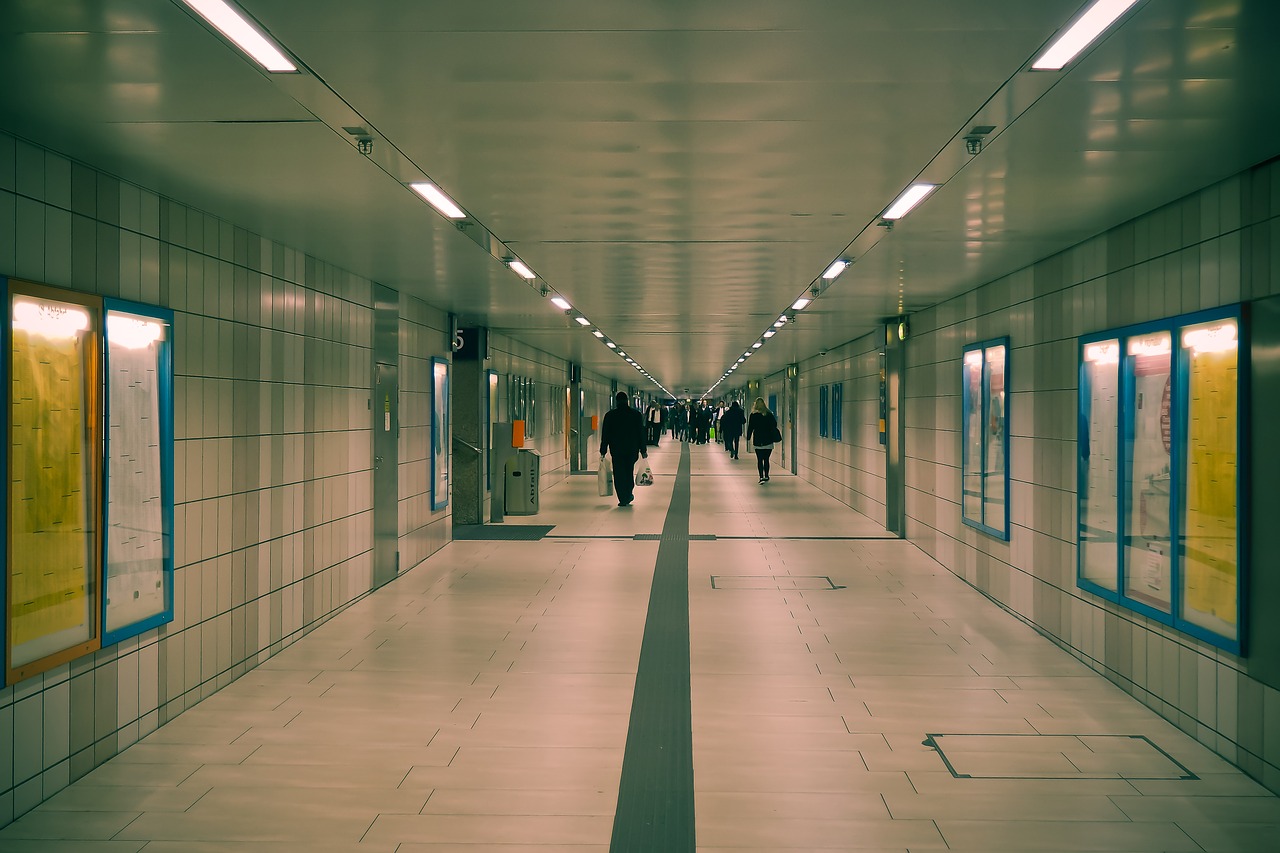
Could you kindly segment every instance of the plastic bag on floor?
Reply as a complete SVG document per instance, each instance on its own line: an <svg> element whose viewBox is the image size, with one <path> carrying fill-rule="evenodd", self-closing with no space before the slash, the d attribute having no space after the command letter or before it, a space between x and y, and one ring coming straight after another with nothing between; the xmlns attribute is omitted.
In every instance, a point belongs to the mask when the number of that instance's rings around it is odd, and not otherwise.
<svg viewBox="0 0 1280 853"><path fill-rule="evenodd" d="M611 465L605 457L601 457L598 472L598 489L599 495L603 497L613 495L614 491Z"/></svg>

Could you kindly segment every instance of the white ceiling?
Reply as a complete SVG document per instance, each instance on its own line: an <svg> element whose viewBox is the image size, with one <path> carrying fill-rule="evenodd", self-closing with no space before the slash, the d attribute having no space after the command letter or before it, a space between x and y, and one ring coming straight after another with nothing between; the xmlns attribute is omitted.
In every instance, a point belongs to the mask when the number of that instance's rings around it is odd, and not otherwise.
<svg viewBox="0 0 1280 853"><path fill-rule="evenodd" d="M502 265L515 254L670 389L701 393L839 256L857 262L733 377L762 375L868 332L887 317L932 305L1280 153L1280 66L1273 60L1280 20L1277 0L1147 0L1091 52L1063 73L1026 71L1037 51L1080 9L1083 0L788 0L491 0L456 4L416 0L243 0L242 6L305 67L294 76L263 73L176 0L7 0L0 9L0 127L453 312L464 325L487 325L627 383L643 382L636 372ZM460 231L401 185L429 176L471 214L471 227ZM876 224L885 206L916 177L945 185L890 232ZM980 156L966 154L963 136L974 125L996 126ZM375 141L372 157L360 155L348 127L363 127Z"/></svg>

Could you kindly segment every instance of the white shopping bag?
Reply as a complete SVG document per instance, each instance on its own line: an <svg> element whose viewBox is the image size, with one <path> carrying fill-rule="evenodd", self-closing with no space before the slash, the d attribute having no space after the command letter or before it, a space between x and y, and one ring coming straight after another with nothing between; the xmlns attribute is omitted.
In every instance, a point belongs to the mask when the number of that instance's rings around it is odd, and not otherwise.
<svg viewBox="0 0 1280 853"><path fill-rule="evenodd" d="M614 492L611 465L606 458L601 457L598 472L598 489L600 497L611 496Z"/></svg>
<svg viewBox="0 0 1280 853"><path fill-rule="evenodd" d="M638 472L635 477L635 481L638 486L651 486L655 483L651 468L647 462L641 460Z"/></svg>

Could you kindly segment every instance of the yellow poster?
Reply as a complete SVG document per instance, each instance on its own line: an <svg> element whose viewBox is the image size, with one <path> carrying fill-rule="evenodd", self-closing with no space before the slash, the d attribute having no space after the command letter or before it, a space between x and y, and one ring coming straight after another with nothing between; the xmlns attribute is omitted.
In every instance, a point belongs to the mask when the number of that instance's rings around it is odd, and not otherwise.
<svg viewBox="0 0 1280 853"><path fill-rule="evenodd" d="M37 659L59 649L46 649L40 639L48 637L64 647L91 636L92 628L87 598L93 547L88 519L91 500L86 481L89 406L85 399L85 354L81 343L88 326L88 312L76 305L49 308L45 303L14 301L11 386L10 577L11 658L15 664Z"/></svg>
<svg viewBox="0 0 1280 853"><path fill-rule="evenodd" d="M1195 622L1197 612L1233 625L1237 623L1237 351L1231 350L1192 353L1190 360L1186 487L1184 529L1185 617Z"/></svg>

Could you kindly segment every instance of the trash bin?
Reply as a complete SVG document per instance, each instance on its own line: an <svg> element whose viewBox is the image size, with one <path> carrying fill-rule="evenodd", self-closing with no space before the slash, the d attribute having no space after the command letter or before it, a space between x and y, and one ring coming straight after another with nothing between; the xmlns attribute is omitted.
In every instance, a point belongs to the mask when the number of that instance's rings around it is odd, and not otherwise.
<svg viewBox="0 0 1280 853"><path fill-rule="evenodd" d="M540 456L536 451L527 449L518 449L506 464L505 475L505 513L514 516L538 514L540 506L539 498Z"/></svg>

